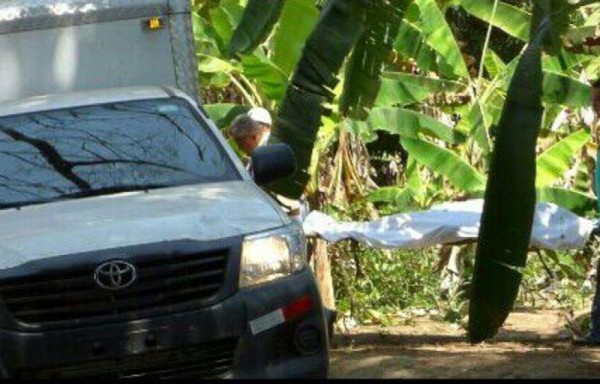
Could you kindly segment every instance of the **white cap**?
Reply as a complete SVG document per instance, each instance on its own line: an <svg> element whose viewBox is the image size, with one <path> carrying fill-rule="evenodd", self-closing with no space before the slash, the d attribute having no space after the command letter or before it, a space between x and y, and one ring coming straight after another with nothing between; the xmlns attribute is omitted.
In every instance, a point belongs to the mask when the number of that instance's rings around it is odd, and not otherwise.
<svg viewBox="0 0 600 384"><path fill-rule="evenodd" d="M265 124L268 125L272 125L272 119L270 114L265 108L259 107L254 107L248 111L247 116L259 123Z"/></svg>

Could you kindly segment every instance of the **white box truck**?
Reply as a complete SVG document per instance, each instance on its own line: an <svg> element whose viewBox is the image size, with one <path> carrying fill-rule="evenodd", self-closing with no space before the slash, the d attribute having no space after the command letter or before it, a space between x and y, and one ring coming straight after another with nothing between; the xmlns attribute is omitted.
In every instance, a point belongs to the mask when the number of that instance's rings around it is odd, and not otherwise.
<svg viewBox="0 0 600 384"><path fill-rule="evenodd" d="M306 265L306 245L303 232L253 180L198 103L198 85L189 0L3 0L0 5L0 375L7 378L250 377L325 377L328 366L328 339L321 301L312 273ZM293 172L293 153L284 144L260 148L252 157L256 180L267 182Z"/></svg>

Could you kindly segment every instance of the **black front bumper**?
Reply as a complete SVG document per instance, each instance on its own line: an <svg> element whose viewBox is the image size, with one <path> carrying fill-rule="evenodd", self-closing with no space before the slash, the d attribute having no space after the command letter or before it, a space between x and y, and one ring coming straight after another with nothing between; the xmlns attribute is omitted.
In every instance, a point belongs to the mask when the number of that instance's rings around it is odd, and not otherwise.
<svg viewBox="0 0 600 384"><path fill-rule="evenodd" d="M193 311L126 322L34 333L4 330L0 330L0 369L3 377L46 378L83 377L186 377L283 378L306 377L325 377L328 369L328 339L322 305L313 276L308 269L297 275L258 287L242 290L217 304ZM303 297L310 297L312 303L309 309L292 319L255 334L250 329L249 322L291 304ZM304 348L298 344L299 333L310 338L311 348Z"/></svg>

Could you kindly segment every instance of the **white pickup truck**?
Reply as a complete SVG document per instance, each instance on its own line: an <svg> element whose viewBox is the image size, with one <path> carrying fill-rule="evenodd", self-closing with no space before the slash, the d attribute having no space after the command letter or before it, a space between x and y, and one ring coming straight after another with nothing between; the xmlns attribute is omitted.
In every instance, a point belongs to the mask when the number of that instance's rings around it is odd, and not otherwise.
<svg viewBox="0 0 600 384"><path fill-rule="evenodd" d="M253 180L199 104L197 72L189 0L3 0L0 9L0 376L10 378L237 377L325 377L328 369L328 339L321 301L312 273L306 265L306 244L303 232ZM260 148L253 156L254 178L263 184L289 174L294 169L293 152L283 144Z"/></svg>

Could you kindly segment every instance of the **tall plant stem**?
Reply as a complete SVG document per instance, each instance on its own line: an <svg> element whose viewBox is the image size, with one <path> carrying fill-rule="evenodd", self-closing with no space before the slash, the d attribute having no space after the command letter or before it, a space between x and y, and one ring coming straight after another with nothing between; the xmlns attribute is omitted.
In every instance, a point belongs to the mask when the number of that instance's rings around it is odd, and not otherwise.
<svg viewBox="0 0 600 384"><path fill-rule="evenodd" d="M478 76L478 84L479 84L483 75L484 64L490 40L493 27L493 23L498 6L499 0L495 0L490 20L483 49L482 54L480 61L480 64Z"/></svg>
<svg viewBox="0 0 600 384"><path fill-rule="evenodd" d="M231 81L234 85L242 94L246 101L251 104L252 108L256 106L256 102L253 98L244 87L235 77L233 74L229 74Z"/></svg>
<svg viewBox="0 0 600 384"><path fill-rule="evenodd" d="M263 106L263 102L262 98L256 89L252 84L250 81L244 74L240 73L240 78L242 81L252 93L257 103L261 106Z"/></svg>

